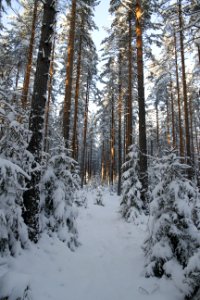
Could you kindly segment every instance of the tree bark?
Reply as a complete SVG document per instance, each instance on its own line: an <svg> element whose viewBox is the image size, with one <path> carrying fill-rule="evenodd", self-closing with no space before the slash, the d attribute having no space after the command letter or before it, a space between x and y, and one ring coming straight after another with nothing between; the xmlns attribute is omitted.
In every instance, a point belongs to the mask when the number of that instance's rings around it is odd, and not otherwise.
<svg viewBox="0 0 200 300"><path fill-rule="evenodd" d="M174 149L176 147L176 143L175 128L175 123L174 108L174 101L173 92L173 88L172 79L170 79L170 86L171 102L171 109L172 119L171 117L172 121L172 143Z"/></svg>
<svg viewBox="0 0 200 300"><path fill-rule="evenodd" d="M132 16L132 11L131 9L128 13L129 34L128 45L128 65L129 63L128 72L128 94L127 113L127 141L126 150L128 153L129 149L129 145L130 147L132 143L132 61L133 57L132 44L133 33L132 32L132 20L133 14Z"/></svg>
<svg viewBox="0 0 200 300"><path fill-rule="evenodd" d="M198 54L198 59L200 65L200 46L198 44L197 46Z"/></svg>
<svg viewBox="0 0 200 300"><path fill-rule="evenodd" d="M78 154L77 147L77 130L78 112L78 102L79 98L80 82L81 68L82 50L82 42L83 38L82 33L83 35L82 31L80 34L79 47L78 54L77 73L76 78L75 97L75 102L74 121L73 127L72 144L72 154L74 159L77 159ZM82 15L82 20L81 29L83 29L84 22L84 18Z"/></svg>
<svg viewBox="0 0 200 300"><path fill-rule="evenodd" d="M156 100L155 109L156 107L156 135L157 149L159 156L160 154L160 136L159 131L160 133L159 124L159 117L158 104L158 100Z"/></svg>
<svg viewBox="0 0 200 300"><path fill-rule="evenodd" d="M183 132L181 118L181 107L180 90L179 79L178 64L177 49L177 45L176 34L174 30L174 34L175 56L176 74L176 85L178 101L178 114L179 132L179 147L180 157L184 158L184 149L183 136Z"/></svg>
<svg viewBox="0 0 200 300"><path fill-rule="evenodd" d="M69 38L67 56L66 74L65 93L64 101L63 122L63 135L67 149L69 146L69 138L70 126L71 106L72 86L73 63L74 61L74 48L75 34L76 14L76 0L72 0L72 4L70 20Z"/></svg>
<svg viewBox="0 0 200 300"><path fill-rule="evenodd" d="M167 125L166 123L167 127L166 125L167 129L166 134L166 139L167 145L170 149L171 142L170 133L170 123L169 108L169 99L167 98L166 102L167 118L166 117Z"/></svg>
<svg viewBox="0 0 200 300"><path fill-rule="evenodd" d="M44 138L44 151L47 152L48 150L49 145L48 140L48 136L49 120L50 106L52 95L52 86L53 82L54 68L54 64L55 48L55 44L56 38L54 37L53 45L52 49L52 53L50 65L49 74L48 91L48 97L45 112L45 121Z"/></svg>
<svg viewBox="0 0 200 300"><path fill-rule="evenodd" d="M145 102L144 87L143 54L142 28L141 20L142 14L141 2L142 1L138 0L136 2L136 36L137 58L137 66L138 88L138 92L139 114L139 146L140 150L139 167L140 171L139 169L140 174L139 175L142 186L142 193L141 197L144 202L146 201L146 194L148 186L147 163L147 155L146 132L146 121Z"/></svg>
<svg viewBox="0 0 200 300"><path fill-rule="evenodd" d="M50 66L50 59L52 47L51 37L52 37L54 33L53 26L52 26L55 22L56 11L55 6L55 0L46 0L43 10L43 17L40 41L37 62L36 70L31 107L30 122L29 127L32 132L32 134L28 149L33 155L36 163L40 164L41 160L43 133L44 119L46 100L47 89L49 68ZM24 194L24 203L25 209L23 215L25 222L28 226L29 232L29 236L32 241L37 242L39 233L39 221L38 217L39 209L39 184L41 175L40 172L40 168L35 165L32 167L37 167L35 171L32 172L31 176L31 180L28 186L28 190Z"/></svg>
<svg viewBox="0 0 200 300"><path fill-rule="evenodd" d="M35 0L34 3L33 12L33 16L31 30L31 35L30 40L28 53L28 57L25 74L23 85L21 100L23 109L26 109L28 100L28 95L30 80L32 65L33 52L35 40L35 33L37 17L37 14L38 0Z"/></svg>
<svg viewBox="0 0 200 300"><path fill-rule="evenodd" d="M114 183L114 173L115 157L115 128L114 123L115 125L114 114L114 94L112 94L111 111L111 131L110 148L110 155L111 163L110 180L112 187Z"/></svg>
<svg viewBox="0 0 200 300"><path fill-rule="evenodd" d="M122 65L122 55L120 50L118 60L119 69L118 80L118 194L120 197L121 193L121 176L122 158L122 139L121 141L122 125L122 103L122 69L121 71Z"/></svg>
<svg viewBox="0 0 200 300"><path fill-rule="evenodd" d="M187 86L186 80L185 61L184 46L183 39L184 41L183 32L183 28L182 9L182 1L180 0L178 0L178 12L179 20L180 40L180 48L181 54L182 74L183 93L184 107L184 112L185 126L186 146L186 153L187 157L186 161L188 165L191 165L191 154L190 135L189 126L188 109L188 105ZM189 171L188 176L191 177L191 171Z"/></svg>
<svg viewBox="0 0 200 300"><path fill-rule="evenodd" d="M83 137L83 148L81 158L81 186L83 189L85 174L85 166L86 148L87 134L88 116L88 107L89 99L90 81L90 76L88 73L87 80L86 96L85 103L84 120Z"/></svg>

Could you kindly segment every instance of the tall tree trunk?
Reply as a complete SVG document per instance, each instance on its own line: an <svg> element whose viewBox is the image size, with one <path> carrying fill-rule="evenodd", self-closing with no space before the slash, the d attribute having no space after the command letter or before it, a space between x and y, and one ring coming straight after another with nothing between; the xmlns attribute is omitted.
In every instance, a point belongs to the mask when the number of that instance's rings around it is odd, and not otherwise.
<svg viewBox="0 0 200 300"><path fill-rule="evenodd" d="M93 166L93 131L91 132L90 145L89 151L88 164L88 179L91 180L93 171L94 171Z"/></svg>
<svg viewBox="0 0 200 300"><path fill-rule="evenodd" d="M75 31L76 17L76 0L72 0L72 4L70 20L69 38L68 41L67 61L66 70L66 77L65 90L63 118L63 136L65 141L66 147L69 147L69 139L70 125L71 107L72 87L72 76L73 72L74 52Z"/></svg>
<svg viewBox="0 0 200 300"><path fill-rule="evenodd" d="M79 46L78 54L77 73L76 78L75 97L75 102L74 121L73 127L72 144L72 154L74 159L77 159L78 154L77 147L77 130L78 112L78 104L80 85L81 66L82 52L82 47L83 33L82 31L80 35ZM81 30L83 29L84 22L84 18L82 15L82 19Z"/></svg>
<svg viewBox="0 0 200 300"><path fill-rule="evenodd" d="M166 117L167 124L166 139L167 145L170 149L171 142L170 131L170 123L169 108L169 101L168 97L166 103L167 115L167 119Z"/></svg>
<svg viewBox="0 0 200 300"><path fill-rule="evenodd" d="M139 139L140 157L139 159L140 175L139 175L142 186L142 198L145 203L146 200L146 194L148 186L147 163L147 155L146 132L146 119L145 104L144 87L143 54L142 28L141 19L142 15L141 2L142 1L138 0L136 2L136 36L137 58L137 65L138 87L138 92L139 114Z"/></svg>
<svg viewBox="0 0 200 300"><path fill-rule="evenodd" d="M12 103L15 103L17 98L17 89L19 81L20 74L20 70L21 62L20 60L17 65L17 72L15 82L15 92L12 99Z"/></svg>
<svg viewBox="0 0 200 300"><path fill-rule="evenodd" d="M122 136L122 130L121 126L122 122L122 84L122 69L121 71L122 65L122 58L121 49L119 53L118 63L119 67L118 82L118 194L120 197L121 193L121 176L122 158L122 139L121 134Z"/></svg>
<svg viewBox="0 0 200 300"><path fill-rule="evenodd" d="M159 125L159 115L158 106L158 102L156 99L156 106L155 104L156 112L156 135L157 149L159 155L160 153L160 137L159 130L160 132Z"/></svg>
<svg viewBox="0 0 200 300"><path fill-rule="evenodd" d="M181 107L180 90L179 79L178 64L177 49L177 45L176 34L174 30L174 34L175 56L176 74L176 85L178 101L178 114L179 132L179 147L180 157L184 158L184 149L183 136L183 132L181 118Z"/></svg>
<svg viewBox="0 0 200 300"><path fill-rule="evenodd" d="M184 45L183 42L184 39L183 34L183 28L182 9L182 1L180 0L178 0L178 10L179 20L180 40L180 48L181 54L182 74L182 78L183 90L184 110L185 126L186 146L186 150L187 160L186 160L188 165L191 165L191 154L190 135L189 124L188 109L188 105L187 86L186 80L185 63ZM190 170L188 174L190 178L192 176L192 172Z"/></svg>
<svg viewBox="0 0 200 300"><path fill-rule="evenodd" d="M21 100L23 109L26 109L28 100L28 95L30 79L32 66L33 52L35 40L35 32L36 26L37 16L38 0L35 0L34 3L33 12L33 16L31 30L31 34L28 52L28 57L25 74L23 85Z"/></svg>
<svg viewBox="0 0 200 300"><path fill-rule="evenodd" d="M174 149L176 146L176 142L175 127L175 123L174 108L174 103L173 88L172 79L170 79L170 87L171 103L171 111L172 119L171 117L172 121L172 143Z"/></svg>
<svg viewBox="0 0 200 300"><path fill-rule="evenodd" d="M133 33L132 32L132 20L133 14L132 16L132 11L131 9L128 13L128 26L129 30L128 47L128 67L128 93L127 112L127 142L126 149L127 153L129 151L129 147L132 143L132 61L133 57L132 44Z"/></svg>
<svg viewBox="0 0 200 300"><path fill-rule="evenodd" d="M32 133L31 139L29 144L28 149L33 155L37 163L40 164L41 160L43 133L44 119L46 100L46 96L48 85L48 76L50 64L50 59L52 47L51 37L52 37L54 33L53 26L52 26L55 22L56 10L55 6L56 0L46 0L43 10L43 17L40 41L37 62L35 78L34 83L33 94L31 106L30 124L29 126ZM38 166L37 168L38 169L31 174L31 180L28 186L28 190L24 194L24 202L25 210L23 214L25 222L28 226L29 230L29 236L32 241L36 242L38 241L39 227L38 212L39 214L39 185L41 174Z"/></svg>
<svg viewBox="0 0 200 300"><path fill-rule="evenodd" d="M52 51L52 53L50 65L49 74L48 91L48 95L47 102L45 110L45 120L44 137L44 151L47 152L48 150L48 136L49 120L50 106L52 95L53 76L54 74L54 65L55 47L55 43L56 39L54 36Z"/></svg>
<svg viewBox="0 0 200 300"><path fill-rule="evenodd" d="M105 142L103 141L102 149L101 158L101 181L103 185L105 182Z"/></svg>
<svg viewBox="0 0 200 300"><path fill-rule="evenodd" d="M110 180L112 187L114 183L114 175L115 159L115 127L114 110L114 94L112 94L111 107L111 131L110 148L110 155L111 165Z"/></svg>
<svg viewBox="0 0 200 300"><path fill-rule="evenodd" d="M198 53L198 59L200 65L200 47L198 43L197 47Z"/></svg>
<svg viewBox="0 0 200 300"><path fill-rule="evenodd" d="M193 126L193 109L192 100L191 98L187 99L189 100L189 111L190 119L189 117L190 123L190 129L191 145L191 156L193 163L194 161L194 155L195 157L194 150L194 141Z"/></svg>
<svg viewBox="0 0 200 300"><path fill-rule="evenodd" d="M86 149L87 134L88 116L88 109L89 99L90 81L90 76L88 73L87 80L86 94L85 103L84 120L83 137L83 148L81 158L81 186L83 189L85 174L85 167Z"/></svg>

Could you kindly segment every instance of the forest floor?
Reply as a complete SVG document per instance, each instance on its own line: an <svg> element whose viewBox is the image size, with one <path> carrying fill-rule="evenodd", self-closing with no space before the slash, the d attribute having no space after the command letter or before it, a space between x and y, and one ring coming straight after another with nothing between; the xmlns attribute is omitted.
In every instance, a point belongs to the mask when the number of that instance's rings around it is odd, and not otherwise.
<svg viewBox="0 0 200 300"><path fill-rule="evenodd" d="M31 299L36 300L141 300L182 300L183 296L169 279L145 278L143 273L144 265L144 256L141 247L146 234L146 225L138 226L130 223L126 223L119 215L119 198L115 194L111 195L107 189L103 193L103 201L106 206L99 206L94 204L96 196L96 190L89 190L87 194L88 203L87 208L79 207L78 227L81 246L78 247L75 252L71 252L64 244L57 240L50 239L46 236L42 238L38 245L33 245L30 250L23 251L20 257L11 259L8 264L3 266L1 270L0 275L9 271L7 283L12 285L15 283L19 285L29 281L31 288Z"/></svg>

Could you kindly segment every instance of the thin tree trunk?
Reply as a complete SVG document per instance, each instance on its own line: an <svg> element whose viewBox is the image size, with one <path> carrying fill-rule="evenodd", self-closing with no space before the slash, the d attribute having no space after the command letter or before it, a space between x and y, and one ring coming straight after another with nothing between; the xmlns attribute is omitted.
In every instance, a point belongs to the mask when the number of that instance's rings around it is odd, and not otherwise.
<svg viewBox="0 0 200 300"><path fill-rule="evenodd" d="M33 155L35 159L36 163L40 164L41 162L42 145L43 135L44 119L46 100L46 95L48 87L48 76L50 64L50 60L49 57L51 56L52 46L51 37L53 36L54 32L52 24L55 24L56 8L55 10L56 0L46 0L43 11L43 17L40 41L37 62L36 70L31 107L30 123L29 127L32 132L32 134L28 148L28 149ZM29 232L29 236L32 241L37 242L39 233L39 198L39 185L41 174L38 166L37 168L38 169L31 174L31 180L28 186L28 190L24 194L24 203L25 209L23 215L25 222L28 226ZM36 168L36 165L32 166Z"/></svg>
<svg viewBox="0 0 200 300"><path fill-rule="evenodd" d="M146 194L148 186L147 163L147 155L146 132L146 118L145 105L144 86L143 53L142 29L141 20L142 14L141 3L141 2L142 1L138 0L136 2L136 36L137 58L137 65L138 87L138 92L139 114L139 138L140 158L139 163L140 171L139 169L140 174L141 175L139 175L142 186L142 195L141 195L144 202L146 201Z"/></svg>
<svg viewBox="0 0 200 300"><path fill-rule="evenodd" d="M91 132L91 136L90 147L89 155L90 153L88 161L88 176L89 180L91 180L93 171L92 164L93 166L93 132Z"/></svg>
<svg viewBox="0 0 200 300"><path fill-rule="evenodd" d="M102 149L101 158L101 181L103 185L105 181L105 145L104 147L105 142L103 141Z"/></svg>
<svg viewBox="0 0 200 300"><path fill-rule="evenodd" d="M81 159L81 187L83 188L85 173L85 166L86 148L87 133L88 117L88 109L89 99L90 81L90 76L88 73L87 80L86 96L85 103L84 120L83 137L83 147Z"/></svg>
<svg viewBox="0 0 200 300"><path fill-rule="evenodd" d="M160 132L159 125L159 118L158 105L158 101L156 101L156 106L155 104L156 112L156 136L157 146L158 154L160 154L160 139L159 130Z"/></svg>
<svg viewBox="0 0 200 300"><path fill-rule="evenodd" d="M113 187L114 181L114 173L115 157L115 130L114 123L115 125L114 114L114 94L112 94L111 112L111 137L110 148L111 152L110 150L111 166L111 172L110 176L111 184Z"/></svg>
<svg viewBox="0 0 200 300"><path fill-rule="evenodd" d="M198 59L200 65L200 47L198 43L197 47L198 53Z"/></svg>
<svg viewBox="0 0 200 300"><path fill-rule="evenodd" d="M174 108L174 102L173 91L172 78L170 81L170 86L171 102L171 106L172 122L172 143L174 149L176 147L176 143L175 128L175 123Z"/></svg>
<svg viewBox="0 0 200 300"><path fill-rule="evenodd" d="M48 95L46 107L45 112L45 120L44 137L44 151L47 152L48 150L48 136L49 120L50 106L52 94L53 74L54 76L54 64L55 48L55 44L56 38L54 37L53 45L52 50L52 54L50 66L49 73L48 91Z"/></svg>
<svg viewBox="0 0 200 300"><path fill-rule="evenodd" d="M120 50L118 61L119 68L118 81L118 194L120 197L121 193L121 176L122 158L122 139L121 141L122 130L121 126L122 120L121 121L122 117L122 69L121 71L122 65L122 55Z"/></svg>
<svg viewBox="0 0 200 300"><path fill-rule="evenodd" d="M78 102L79 98L80 82L81 68L82 50L82 46L83 34L81 31L79 43L78 57L76 81L75 94L75 102L74 121L73 127L72 144L72 154L74 159L77 159L78 154L77 147L77 130L78 112ZM82 19L81 30L83 27L84 22L84 18L82 15Z"/></svg>
<svg viewBox="0 0 200 300"><path fill-rule="evenodd" d="M189 107L190 123L190 128L191 144L191 156L193 163L194 161L194 141L193 126L193 107L191 98L189 98Z"/></svg>
<svg viewBox="0 0 200 300"><path fill-rule="evenodd" d="M15 103L17 98L17 91L16 91L18 86L19 80L20 70L21 62L19 61L17 65L17 72L15 82L15 92L12 99L12 103Z"/></svg>
<svg viewBox="0 0 200 300"><path fill-rule="evenodd" d="M70 20L69 38L68 43L67 59L66 72L65 94L64 100L63 123L63 135L65 142L67 148L69 145L69 139L70 125L71 107L72 87L72 76L73 72L74 52L75 31L76 17L76 0L72 0L72 4Z"/></svg>
<svg viewBox="0 0 200 300"><path fill-rule="evenodd" d="M174 30L174 38L175 52L175 56L176 74L176 85L178 101L178 115L179 133L179 147L180 157L184 158L184 149L183 136L183 132L181 118L181 107L180 90L179 79L178 64L177 49L177 45L176 34Z"/></svg>
<svg viewBox="0 0 200 300"><path fill-rule="evenodd" d="M183 33L183 28L182 9L182 1L180 0L178 0L178 11L179 19L180 39L180 46L181 54L182 74L182 78L183 90L184 110L185 126L186 146L186 150L187 160L186 160L188 165L191 165L191 151L190 138L189 125L188 110L188 106L187 87L186 79L185 64L184 46L183 41L184 40ZM192 175L191 169L188 174L190 178Z"/></svg>
<svg viewBox="0 0 200 300"><path fill-rule="evenodd" d="M36 26L37 16L38 0L36 0L34 1L33 14L32 25L31 30L31 34L28 52L28 57L25 74L23 85L21 100L22 104L22 108L25 109L27 108L28 96L28 95L30 80L32 66L33 52L35 40L35 32Z"/></svg>
<svg viewBox="0 0 200 300"><path fill-rule="evenodd" d="M166 102L167 116L167 126L166 137L167 145L169 148L171 144L170 131L170 123L169 108L169 101L168 97Z"/></svg>
<svg viewBox="0 0 200 300"><path fill-rule="evenodd" d="M130 147L132 143L132 61L133 57L132 44L133 33L132 32L132 19L133 15L132 14L132 10L130 10L128 14L129 33L128 44L129 42L128 49L128 60L129 68L128 66L129 71L128 78L128 94L127 113L127 141L126 150L128 153L129 149L129 145Z"/></svg>

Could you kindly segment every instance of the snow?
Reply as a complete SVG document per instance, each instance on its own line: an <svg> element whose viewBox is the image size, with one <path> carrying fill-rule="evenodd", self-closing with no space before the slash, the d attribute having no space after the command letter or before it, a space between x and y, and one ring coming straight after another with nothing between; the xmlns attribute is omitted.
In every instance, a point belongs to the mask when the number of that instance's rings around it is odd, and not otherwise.
<svg viewBox="0 0 200 300"><path fill-rule="evenodd" d="M119 213L120 199L115 195L110 195L108 190L102 190L104 206L95 205L97 190L89 190L86 194L88 200L87 207L79 207L78 225L80 245L73 253L61 240L44 235L37 245L32 245L29 250L24 250L20 256L9 258L6 263L4 258L0 258L0 283L19 294L19 288L24 289L29 285L31 296L27 299L38 300L61 300L65 299L74 300L168 300L182 300L183 296L175 286L171 280L164 278L161 279L144 277L144 256L141 246L144 240L146 233L146 228L144 225L136 226L132 223L128 223L123 220Z"/></svg>

